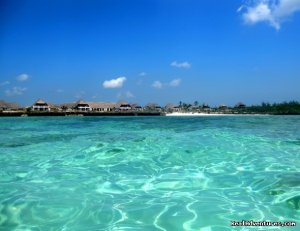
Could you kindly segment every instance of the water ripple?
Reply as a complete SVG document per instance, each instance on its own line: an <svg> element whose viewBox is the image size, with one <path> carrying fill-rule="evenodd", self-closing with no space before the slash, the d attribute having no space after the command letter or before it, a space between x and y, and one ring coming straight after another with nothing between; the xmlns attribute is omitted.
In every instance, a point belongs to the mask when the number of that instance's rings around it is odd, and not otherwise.
<svg viewBox="0 0 300 231"><path fill-rule="evenodd" d="M251 220L290 221L300 222L300 151L299 147L300 127L300 117L263 116L258 117L186 118L147 117L141 118L98 117L92 118L29 118L25 120L18 118L0 118L0 230L61 230L65 231L96 230L110 231L133 230L151 231L155 230L170 231L184 230L191 231L222 231L233 230L230 226L231 221ZM297 227L241 227L235 230L297 230Z"/></svg>

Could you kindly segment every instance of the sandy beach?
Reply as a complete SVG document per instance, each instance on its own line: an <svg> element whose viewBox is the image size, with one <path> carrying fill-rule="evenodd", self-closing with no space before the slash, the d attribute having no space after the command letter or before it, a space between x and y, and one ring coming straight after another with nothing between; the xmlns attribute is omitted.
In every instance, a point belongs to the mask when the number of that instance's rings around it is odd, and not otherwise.
<svg viewBox="0 0 300 231"><path fill-rule="evenodd" d="M212 113L202 113L184 112L186 113L180 112L174 112L172 113L167 113L166 116L260 116L263 114L220 114L214 113L216 114Z"/></svg>

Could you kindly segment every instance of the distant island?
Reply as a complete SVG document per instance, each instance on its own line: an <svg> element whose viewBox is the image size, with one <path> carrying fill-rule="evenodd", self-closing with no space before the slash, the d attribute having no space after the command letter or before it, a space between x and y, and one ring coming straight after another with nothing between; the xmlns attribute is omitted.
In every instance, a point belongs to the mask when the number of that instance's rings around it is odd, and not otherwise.
<svg viewBox="0 0 300 231"><path fill-rule="evenodd" d="M90 102L81 100L71 103L55 104L49 103L41 99L37 99L30 107L20 107L18 103L13 103L0 100L0 116L81 116L141 116L145 115L149 116L153 115L154 116L164 115L174 113L181 114L179 113L193 114L197 113L200 114L223 115L248 114L259 114L282 115L300 115L300 104L298 101L294 101L269 104L271 103L261 103L261 105L252 105L248 106L241 102L239 102L233 106L227 106L223 104L216 107L212 107L205 103L199 104L197 100L193 104L189 103L180 102L177 104L170 103L164 106L154 103L149 103L144 106L142 106L136 103L130 103L123 101L115 103L103 102Z"/></svg>

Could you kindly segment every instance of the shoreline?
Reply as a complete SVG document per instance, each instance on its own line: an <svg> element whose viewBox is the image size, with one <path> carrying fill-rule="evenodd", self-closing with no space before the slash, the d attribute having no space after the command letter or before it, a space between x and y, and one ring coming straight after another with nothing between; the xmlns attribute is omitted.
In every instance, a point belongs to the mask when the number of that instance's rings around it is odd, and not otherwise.
<svg viewBox="0 0 300 231"><path fill-rule="evenodd" d="M174 117L191 117L204 116L202 117L211 116L268 116L272 114L229 114L207 113L202 113L184 112L175 112L173 113L166 113L165 116Z"/></svg>
<svg viewBox="0 0 300 231"><path fill-rule="evenodd" d="M160 112L129 112L131 111L123 112L28 112L22 112L0 112L0 117L50 117L48 116L57 117L66 117L95 116L99 116L103 117L112 116L160 116L165 117L163 116L170 117L223 117L246 116L269 116L290 115L300 115L300 114L288 113L277 114L267 113L260 113L262 114L254 113L214 113L192 112L174 112L170 113Z"/></svg>
<svg viewBox="0 0 300 231"><path fill-rule="evenodd" d="M40 117L47 117L51 116L56 117L70 117L91 116L162 116L162 113L158 112L29 112L31 113L25 112L3 112L5 113L0 113L0 117L35 117L33 116Z"/></svg>

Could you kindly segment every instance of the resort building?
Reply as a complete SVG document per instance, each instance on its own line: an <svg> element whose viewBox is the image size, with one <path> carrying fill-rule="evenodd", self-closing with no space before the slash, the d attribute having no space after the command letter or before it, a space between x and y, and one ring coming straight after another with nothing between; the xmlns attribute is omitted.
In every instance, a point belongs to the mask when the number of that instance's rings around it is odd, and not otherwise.
<svg viewBox="0 0 300 231"><path fill-rule="evenodd" d="M80 111L87 111L104 112L110 112L115 110L116 106L116 104L115 103L97 102L86 102L82 100L81 100L77 102L74 108L75 110Z"/></svg>
<svg viewBox="0 0 300 231"><path fill-rule="evenodd" d="M35 111L50 111L50 107L48 103L47 103L43 100L42 99L38 99L32 106L32 110Z"/></svg>
<svg viewBox="0 0 300 231"><path fill-rule="evenodd" d="M227 106L223 104L219 105L218 109L219 107L219 110L223 110L227 109Z"/></svg>
<svg viewBox="0 0 300 231"><path fill-rule="evenodd" d="M203 109L210 109L210 106L208 104L204 103L202 106Z"/></svg>
<svg viewBox="0 0 300 231"><path fill-rule="evenodd" d="M165 107L165 110L169 112L179 112L180 111L180 107L174 104L169 103L169 105L168 103Z"/></svg>
<svg viewBox="0 0 300 231"><path fill-rule="evenodd" d="M134 111L142 111L143 109L143 107L135 103L136 104L131 104L131 109Z"/></svg>
<svg viewBox="0 0 300 231"><path fill-rule="evenodd" d="M110 112L115 110L115 108L116 104L114 103L98 102L88 102L89 106L90 106L92 111L101 112Z"/></svg>
<svg viewBox="0 0 300 231"><path fill-rule="evenodd" d="M74 109L78 111L91 111L92 109L88 103L82 100L79 100L76 104L75 108Z"/></svg>
<svg viewBox="0 0 300 231"><path fill-rule="evenodd" d="M148 103L145 107L146 110L151 111L161 111L162 110L161 106L157 105L159 104L153 103Z"/></svg>
<svg viewBox="0 0 300 231"><path fill-rule="evenodd" d="M9 107L7 102L6 102L2 100L0 100L0 111L4 111L8 110Z"/></svg>
<svg viewBox="0 0 300 231"><path fill-rule="evenodd" d="M132 109L131 105L127 103L122 103L122 105L121 103L119 107L120 111L127 111Z"/></svg>

